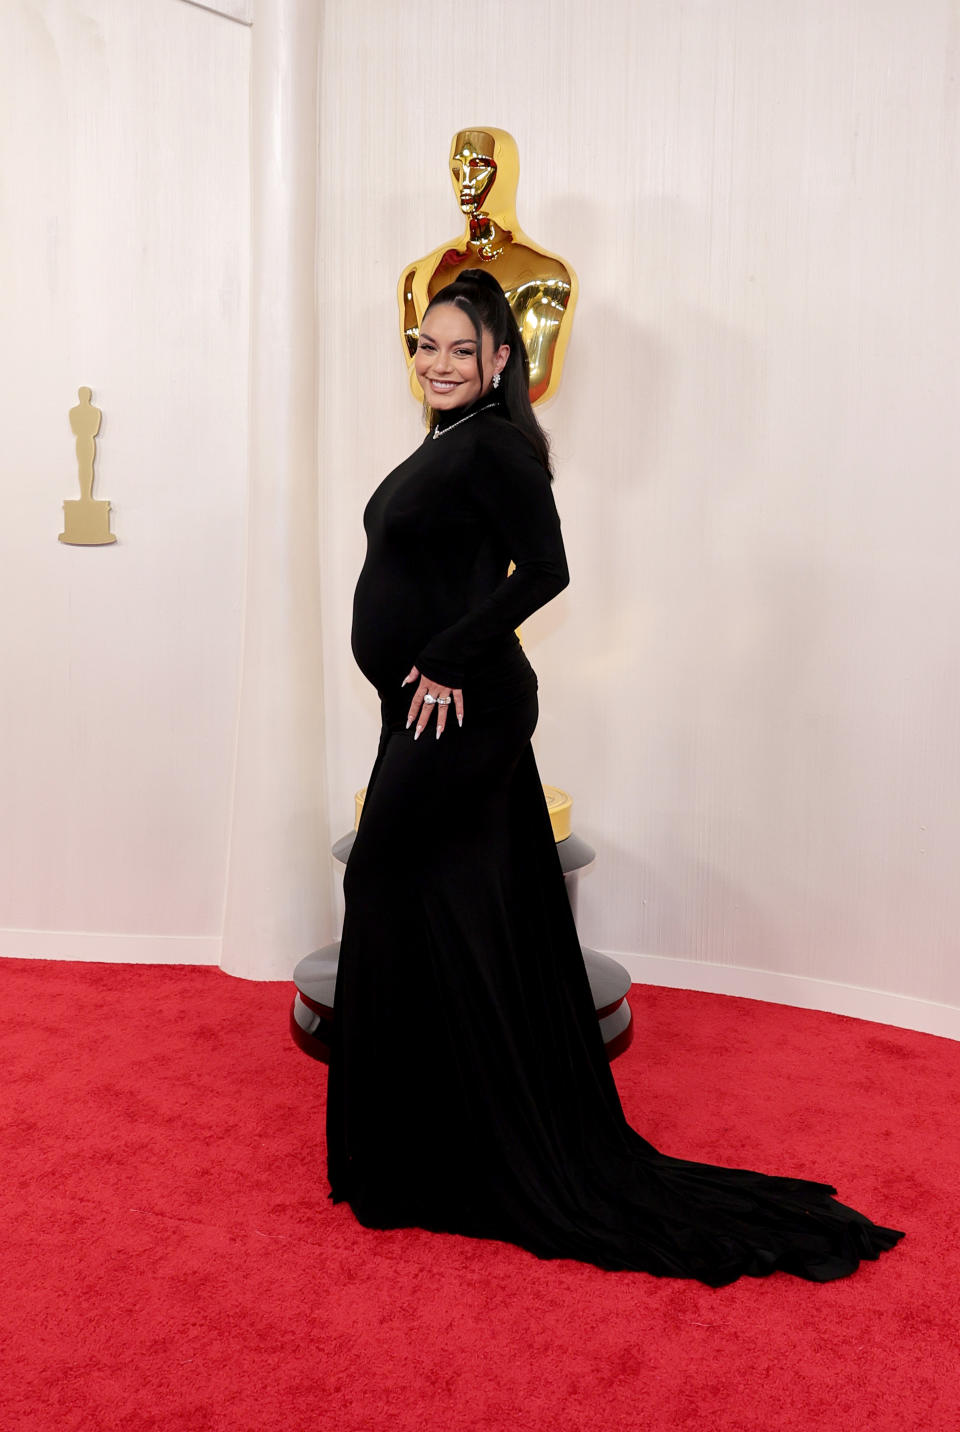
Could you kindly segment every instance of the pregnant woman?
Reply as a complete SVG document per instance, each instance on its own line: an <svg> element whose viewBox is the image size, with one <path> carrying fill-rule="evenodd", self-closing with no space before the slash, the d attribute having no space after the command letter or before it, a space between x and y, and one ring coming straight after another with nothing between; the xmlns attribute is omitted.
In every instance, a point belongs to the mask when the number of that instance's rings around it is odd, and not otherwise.
<svg viewBox="0 0 960 1432"><path fill-rule="evenodd" d="M346 906L337 983L327 1119L330 1196L349 1203L360 1223L373 1228L412 1226L511 1241L544 1258L569 1257L606 1267L697 1279L714 1286L782 1270L819 1282L842 1277L902 1237L836 1201L829 1185L683 1161L658 1152L626 1123L605 1054L530 742L537 720L537 680L516 638L515 627L565 587L568 577L544 437L529 402L526 353L502 290L488 273L470 269L439 293L423 316L415 362L431 425L422 445L381 483L364 512L369 547L354 599L353 651L382 700L382 735L344 883Z"/></svg>

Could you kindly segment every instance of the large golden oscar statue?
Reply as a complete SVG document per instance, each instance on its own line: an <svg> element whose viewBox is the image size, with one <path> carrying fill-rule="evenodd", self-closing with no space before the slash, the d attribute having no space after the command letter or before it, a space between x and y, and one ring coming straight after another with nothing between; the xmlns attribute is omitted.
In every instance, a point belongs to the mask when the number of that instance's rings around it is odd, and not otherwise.
<svg viewBox="0 0 960 1432"><path fill-rule="evenodd" d="M421 318L432 297L466 267L487 266L506 293L525 344L530 364L530 397L534 403L551 396L558 386L578 292L576 275L563 259L533 242L519 227L514 208L520 167L516 142L508 132L486 126L458 132L452 140L449 167L459 207L468 220L464 233L406 267L398 285L400 319L412 390L419 400L423 396L413 368Z"/></svg>

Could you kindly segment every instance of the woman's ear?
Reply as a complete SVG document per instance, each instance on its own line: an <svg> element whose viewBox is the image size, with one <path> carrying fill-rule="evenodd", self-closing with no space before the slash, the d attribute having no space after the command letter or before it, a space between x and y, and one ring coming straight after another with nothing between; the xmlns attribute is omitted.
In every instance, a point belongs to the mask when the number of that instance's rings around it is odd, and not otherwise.
<svg viewBox="0 0 960 1432"><path fill-rule="evenodd" d="M511 350L509 345L501 345L494 356L494 367L496 372L501 372L506 365L510 355Z"/></svg>

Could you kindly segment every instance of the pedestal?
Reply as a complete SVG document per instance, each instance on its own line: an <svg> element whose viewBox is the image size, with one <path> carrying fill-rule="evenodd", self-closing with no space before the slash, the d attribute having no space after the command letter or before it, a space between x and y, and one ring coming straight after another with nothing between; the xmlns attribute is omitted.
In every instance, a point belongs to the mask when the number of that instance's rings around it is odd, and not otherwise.
<svg viewBox="0 0 960 1432"><path fill-rule="evenodd" d="M335 989L340 945L337 941L305 957L295 969L294 980L297 990L291 1010L290 1026L292 1038L303 1051L324 1063L329 1063ZM582 952L607 1056L611 1061L631 1046L633 1035L633 1016L627 997L631 982L627 971L612 958L582 946Z"/></svg>
<svg viewBox="0 0 960 1432"><path fill-rule="evenodd" d="M335 989L340 945L338 940L313 952L300 961L293 974L297 991L291 1010L290 1023L291 1035L301 1049L322 1062L329 1062ZM608 1058L612 1060L629 1047L633 1037L633 1015L627 998L631 981L626 969L610 957L581 946L595 1008ZM586 842L571 833L556 844L572 909L576 917L577 876L595 860L595 852ZM351 830L333 845L333 855L345 864L357 834Z"/></svg>
<svg viewBox="0 0 960 1432"><path fill-rule="evenodd" d="M106 545L116 542L116 536L110 532L109 518L110 502L106 500L93 500L73 499L64 501L64 530L59 536L58 541L73 545Z"/></svg>

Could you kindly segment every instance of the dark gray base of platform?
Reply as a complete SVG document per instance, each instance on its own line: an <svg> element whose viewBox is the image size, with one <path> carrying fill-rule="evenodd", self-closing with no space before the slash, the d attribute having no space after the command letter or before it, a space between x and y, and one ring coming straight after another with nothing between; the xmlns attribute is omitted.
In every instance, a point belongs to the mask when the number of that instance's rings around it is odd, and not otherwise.
<svg viewBox="0 0 960 1432"><path fill-rule="evenodd" d="M291 1034L300 1048L321 1061L328 1062L339 947L339 942L335 942L307 956L296 967L294 978L297 991L291 1012ZM631 982L627 971L609 956L584 947L583 954L594 1003L608 1057L612 1060L629 1047L633 1036L633 1016L627 997Z"/></svg>

